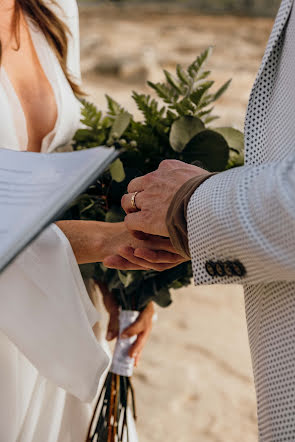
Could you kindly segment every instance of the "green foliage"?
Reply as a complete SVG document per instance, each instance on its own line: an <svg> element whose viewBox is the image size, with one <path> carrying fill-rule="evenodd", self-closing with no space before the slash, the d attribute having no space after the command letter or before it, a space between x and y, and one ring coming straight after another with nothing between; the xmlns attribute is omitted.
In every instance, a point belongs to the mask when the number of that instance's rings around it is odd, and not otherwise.
<svg viewBox="0 0 295 442"><path fill-rule="evenodd" d="M111 128L107 142L108 145L111 145L122 136L128 127L130 123L131 119L131 115L127 112L122 111L122 112L117 115L114 120Z"/></svg>
<svg viewBox="0 0 295 442"><path fill-rule="evenodd" d="M196 117L184 116L174 121L171 127L170 136L169 141L172 148L177 152L182 152L191 139L195 136L200 132L201 132L205 129L205 125L200 119Z"/></svg>
<svg viewBox="0 0 295 442"><path fill-rule="evenodd" d="M222 85L215 93L208 93L215 82L208 79L211 73L209 70L204 70L205 65L212 52L212 47L208 47L186 70L179 64L176 69L176 74L175 76L165 70L166 83L156 83L148 82L149 85L163 101L167 104L170 111L175 112L179 116L194 116L200 118L204 117L203 122L207 124L218 117L210 115L214 108L209 106L223 95L229 86L231 79Z"/></svg>
<svg viewBox="0 0 295 442"><path fill-rule="evenodd" d="M159 122L159 119L163 118L165 111L165 107L158 108L158 102L154 99L147 95L141 94L136 93L138 92L133 91L132 97L136 103L138 108L143 114L145 124L151 127L156 127Z"/></svg>
<svg viewBox="0 0 295 442"><path fill-rule="evenodd" d="M187 162L192 164L201 162L205 168L211 171L223 171L227 165L229 157L229 147L225 139L218 133L212 130L204 130L191 139L183 151L184 159Z"/></svg>
<svg viewBox="0 0 295 442"><path fill-rule="evenodd" d="M211 46L197 57L187 69L178 65L174 74L164 70L165 81L161 83L147 82L158 98L133 92L132 97L143 116L143 121L138 121L109 96L106 95L108 110L105 116L94 105L83 100L82 121L84 127L75 134L73 146L75 150L89 148L100 145L109 145L121 150L120 160L116 160L100 179L73 203L66 215L69 219L100 220L110 222L118 222L124 220L124 213L120 205L121 197L126 191L128 183L137 176L143 175L156 169L162 160L169 158L181 160L192 164L199 163L209 170L220 171L243 164L243 135L237 130L230 128L213 128L208 125L217 118L213 113L213 103L220 98L229 86L230 80L215 92L210 92L215 82L210 79L211 72L204 69L212 50ZM123 308L144 308L151 299L155 300L160 306L168 306L171 302L170 289L188 285L192 276L191 263L185 263L170 270L159 273L153 271L139 272L125 272L106 269L101 263L83 266L83 271L86 275L107 283L109 289L113 291Z"/></svg>
<svg viewBox="0 0 295 442"><path fill-rule="evenodd" d="M230 149L229 156L229 160L226 168L228 169L234 167L242 166L244 163L244 135L239 131L235 129L228 127L223 127L221 128L215 128L215 131L222 135L228 143Z"/></svg>
<svg viewBox="0 0 295 442"><path fill-rule="evenodd" d="M125 178L125 173L123 165L121 160L120 159L116 159L110 166L110 168L109 168L112 179L117 182L122 182Z"/></svg>

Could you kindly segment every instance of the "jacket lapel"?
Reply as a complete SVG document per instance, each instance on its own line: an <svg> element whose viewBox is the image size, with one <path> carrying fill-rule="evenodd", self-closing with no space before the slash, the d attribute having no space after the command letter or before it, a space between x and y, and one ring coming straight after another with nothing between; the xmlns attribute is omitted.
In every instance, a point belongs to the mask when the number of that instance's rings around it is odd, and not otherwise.
<svg viewBox="0 0 295 442"><path fill-rule="evenodd" d="M275 21L265 52L255 81L253 86L252 93L259 81L262 73L271 55L273 50L281 35L283 31L290 14L294 0L282 0L278 13L276 17Z"/></svg>
<svg viewBox="0 0 295 442"><path fill-rule="evenodd" d="M265 113L267 110L267 103L270 95L269 91L270 87L269 83L270 79L266 81L264 73L270 62L271 63L277 63L277 57L273 57L276 46L284 30L291 11L294 0L282 0L268 43L264 56L255 81L251 92L247 110L244 129L245 135L245 164L256 164L258 152L267 148L260 139L259 135L265 119Z"/></svg>

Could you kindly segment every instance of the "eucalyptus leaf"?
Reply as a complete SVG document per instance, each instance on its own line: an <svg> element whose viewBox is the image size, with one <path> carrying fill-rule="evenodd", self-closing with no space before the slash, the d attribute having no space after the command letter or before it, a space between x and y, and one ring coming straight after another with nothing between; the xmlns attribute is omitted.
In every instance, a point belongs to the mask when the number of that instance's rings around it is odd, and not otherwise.
<svg viewBox="0 0 295 442"><path fill-rule="evenodd" d="M172 301L170 293L171 292L167 289L169 288L162 288L161 290L156 293L153 299L160 307L165 308L171 305Z"/></svg>
<svg viewBox="0 0 295 442"><path fill-rule="evenodd" d="M119 183L123 181L125 178L125 174L124 167L122 162L118 157L110 166L109 168L112 179Z"/></svg>
<svg viewBox="0 0 295 442"><path fill-rule="evenodd" d="M178 152L182 152L185 147L190 140L197 134L205 129L205 125L199 118L195 117L186 116L180 118L173 123L171 129L169 141L170 141L170 144L174 151Z"/></svg>
<svg viewBox="0 0 295 442"><path fill-rule="evenodd" d="M184 161L192 164L196 161L200 161L204 166L206 168L211 171L223 171L227 164L229 157L229 147L224 137L221 135L211 130L205 130L198 134L188 143L183 152Z"/></svg>
<svg viewBox="0 0 295 442"><path fill-rule="evenodd" d="M219 128L214 128L214 131L222 135L225 139L230 147L234 149L237 149L238 151L243 150L244 146L244 137L243 133L236 129L229 127L221 127Z"/></svg>
<svg viewBox="0 0 295 442"><path fill-rule="evenodd" d="M115 138L119 138L122 136L129 125L132 117L128 112L123 111L115 118L114 122L110 131L109 137L107 141L108 146L114 142Z"/></svg>

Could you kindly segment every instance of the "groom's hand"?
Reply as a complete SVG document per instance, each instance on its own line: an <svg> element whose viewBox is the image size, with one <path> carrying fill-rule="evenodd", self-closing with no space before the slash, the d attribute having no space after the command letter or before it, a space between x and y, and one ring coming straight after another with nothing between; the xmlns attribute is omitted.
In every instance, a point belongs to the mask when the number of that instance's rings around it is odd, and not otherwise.
<svg viewBox="0 0 295 442"><path fill-rule="evenodd" d="M204 169L175 160L164 160L157 170L142 177L136 178L129 183L128 190L128 194L124 195L122 199L122 206L126 213L125 224L128 230L135 232L138 231L148 234L169 237L166 221L167 211L174 196L183 184L192 178L207 173Z"/></svg>

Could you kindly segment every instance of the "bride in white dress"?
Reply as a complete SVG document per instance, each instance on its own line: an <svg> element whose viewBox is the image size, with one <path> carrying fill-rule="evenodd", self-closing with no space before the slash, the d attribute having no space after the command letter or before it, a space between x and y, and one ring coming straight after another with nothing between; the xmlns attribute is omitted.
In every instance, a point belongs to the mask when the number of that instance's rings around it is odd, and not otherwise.
<svg viewBox="0 0 295 442"><path fill-rule="evenodd" d="M117 247L139 242L129 235L122 224L109 224L93 222L65 221L51 226L28 247L0 277L0 442L82 442L85 438L99 384L109 363L108 351L97 312L90 300L80 273L77 263L103 261L108 254L117 255ZM38 152L52 152L61 146L69 145L80 121L80 105L75 95L79 92L80 81L78 11L75 0L0 0L0 39L1 43L0 90L0 142L2 147L17 150L28 150ZM138 358L151 327L153 308L151 303L131 330L141 335L132 350L134 358ZM110 313L109 338L115 338L118 308L108 297L106 303ZM97 290L94 282L88 281L88 290L92 295ZM149 264L157 270L157 264ZM122 260L121 264L126 267L126 261ZM65 26L71 31L68 35Z"/></svg>

